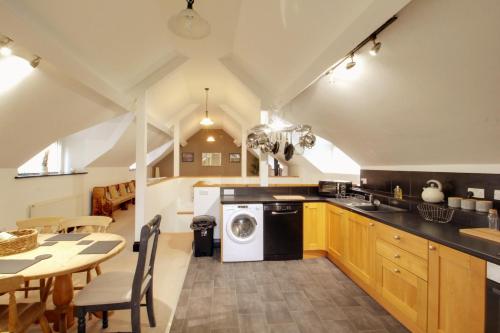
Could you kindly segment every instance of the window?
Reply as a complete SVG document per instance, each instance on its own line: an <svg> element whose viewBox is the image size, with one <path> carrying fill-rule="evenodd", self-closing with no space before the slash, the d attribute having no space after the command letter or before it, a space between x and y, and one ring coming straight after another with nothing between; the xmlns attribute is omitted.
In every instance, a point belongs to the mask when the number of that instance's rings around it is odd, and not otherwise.
<svg viewBox="0 0 500 333"><path fill-rule="evenodd" d="M29 160L18 168L18 175L29 174L41 174L46 172L50 173L61 173L61 148L59 142L54 142ZM46 152L48 152L47 170L44 171L42 165Z"/></svg>

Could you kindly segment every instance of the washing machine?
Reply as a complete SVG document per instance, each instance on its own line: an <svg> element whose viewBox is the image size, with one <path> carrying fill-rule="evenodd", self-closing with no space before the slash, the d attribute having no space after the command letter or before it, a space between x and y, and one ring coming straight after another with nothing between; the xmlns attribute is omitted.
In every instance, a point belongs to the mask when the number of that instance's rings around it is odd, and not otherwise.
<svg viewBox="0 0 500 333"><path fill-rule="evenodd" d="M259 261L263 260L263 204L231 204L229 205L223 205L222 246L222 261L227 262L252 261Z"/></svg>

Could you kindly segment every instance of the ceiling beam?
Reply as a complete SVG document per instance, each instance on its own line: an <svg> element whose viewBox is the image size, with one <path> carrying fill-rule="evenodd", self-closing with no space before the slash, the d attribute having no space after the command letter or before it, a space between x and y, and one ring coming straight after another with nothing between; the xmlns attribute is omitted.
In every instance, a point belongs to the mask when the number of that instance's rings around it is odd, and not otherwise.
<svg viewBox="0 0 500 333"><path fill-rule="evenodd" d="M189 58L181 54L176 53L171 55L167 61L160 66L151 70L149 74L138 82L134 86L127 90L127 94L134 96L138 96L139 95L158 82L174 72L182 66Z"/></svg>

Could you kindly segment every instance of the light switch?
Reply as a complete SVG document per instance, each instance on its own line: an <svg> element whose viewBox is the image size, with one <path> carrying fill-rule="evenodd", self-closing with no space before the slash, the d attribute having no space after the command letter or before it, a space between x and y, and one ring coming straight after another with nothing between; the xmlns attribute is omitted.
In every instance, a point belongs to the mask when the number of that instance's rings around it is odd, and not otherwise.
<svg viewBox="0 0 500 333"><path fill-rule="evenodd" d="M368 184L367 183L367 178L361 178L360 181L361 179L361 184L364 185Z"/></svg>
<svg viewBox="0 0 500 333"><path fill-rule="evenodd" d="M473 196L475 198L484 198L485 196L484 189L474 188L468 188L467 190L468 192L472 192L474 193Z"/></svg>

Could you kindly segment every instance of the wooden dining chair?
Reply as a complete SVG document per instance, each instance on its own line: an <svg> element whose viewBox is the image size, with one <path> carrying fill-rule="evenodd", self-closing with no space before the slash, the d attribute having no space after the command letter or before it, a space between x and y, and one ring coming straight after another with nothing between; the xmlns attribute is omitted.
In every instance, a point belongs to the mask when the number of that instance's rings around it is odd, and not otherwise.
<svg viewBox="0 0 500 333"><path fill-rule="evenodd" d="M62 224L66 219L65 217L57 216L48 216L46 217L37 217L21 220L16 221L17 229L36 229L40 233L58 233L62 231ZM30 281L26 281L24 285L25 298L27 298L30 290L38 290L40 287L30 287ZM43 283L40 281L40 285Z"/></svg>
<svg viewBox="0 0 500 333"><path fill-rule="evenodd" d="M77 233L91 232L89 233L102 233L107 232L108 228L112 221L112 218L105 216L83 216L79 217L67 219L62 223L62 229L65 234L70 232ZM97 275L101 275L101 269L98 264L80 272L86 272L86 280L87 284L91 281L92 277L91 273L94 269ZM78 286L74 286L76 290L82 289L84 287Z"/></svg>
<svg viewBox="0 0 500 333"><path fill-rule="evenodd" d="M30 326L38 321L41 328L44 333L50 333L52 332L47 319L45 316L45 302L23 303L19 303L16 301L15 292L23 282L24 280L22 276L10 276L8 277L0 278L0 295L8 293L9 295L9 300L8 305L0 305L0 332L25 332Z"/></svg>
<svg viewBox="0 0 500 333"><path fill-rule="evenodd" d="M160 226L161 216L157 215L152 221L142 227L140 237L139 253L135 272L115 272L105 273L99 276L94 279L75 296L74 303L76 312L78 319L78 333L85 333L86 327L86 314L94 312L102 312L102 328L108 328L108 311L119 310L131 310L132 333L140 333L140 312L141 300L146 296L146 302L148 318L150 327L155 327L156 323L153 305L153 280L154 266Z"/></svg>

